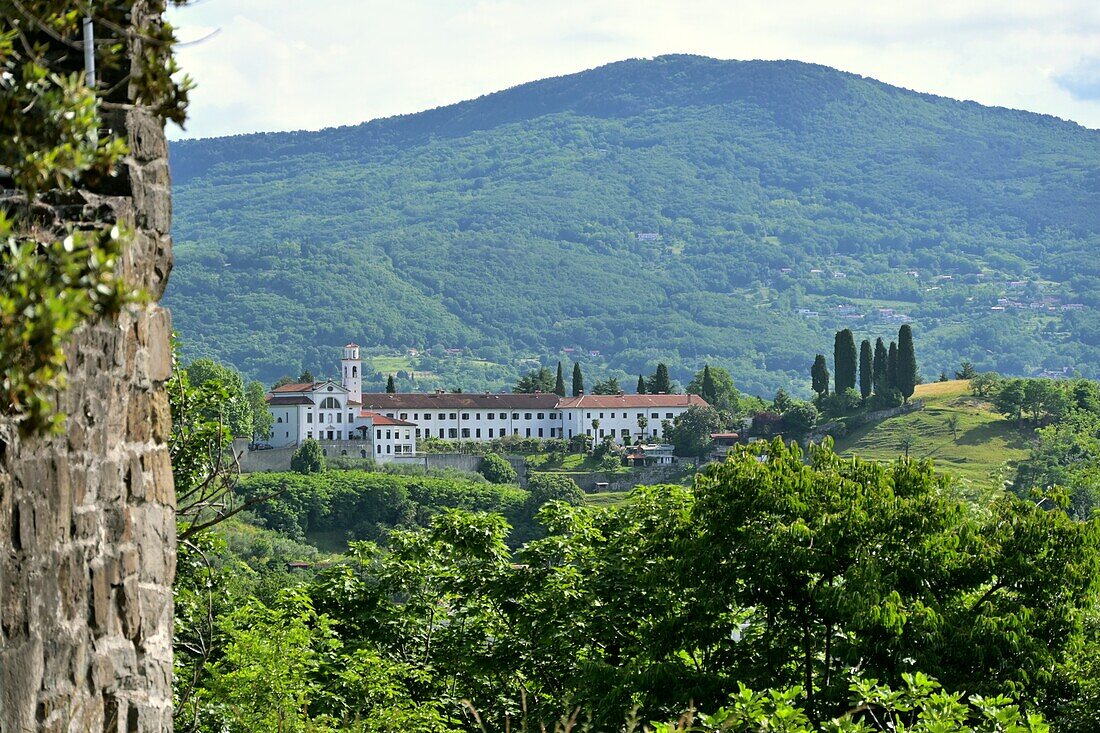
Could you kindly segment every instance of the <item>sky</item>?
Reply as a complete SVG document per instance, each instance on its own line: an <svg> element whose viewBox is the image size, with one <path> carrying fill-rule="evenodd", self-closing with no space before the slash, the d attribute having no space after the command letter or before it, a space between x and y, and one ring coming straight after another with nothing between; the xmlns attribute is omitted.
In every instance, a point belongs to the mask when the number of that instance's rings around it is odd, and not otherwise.
<svg viewBox="0 0 1100 733"><path fill-rule="evenodd" d="M170 138L207 137L263 131L317 129L429 109L543 78L576 72L618 60L687 52L724 59L793 59L827 65L918 91L1054 115L1100 130L1100 0L881 0L872 3L849 0L336 0L192 0L189 5L168 12L182 44L177 53L182 67L196 81L187 129L170 128Z"/></svg>

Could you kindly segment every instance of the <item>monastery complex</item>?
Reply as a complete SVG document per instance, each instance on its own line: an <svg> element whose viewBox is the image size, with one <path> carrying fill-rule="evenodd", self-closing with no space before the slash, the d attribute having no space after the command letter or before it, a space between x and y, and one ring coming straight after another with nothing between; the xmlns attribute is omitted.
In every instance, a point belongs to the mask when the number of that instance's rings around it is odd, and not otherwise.
<svg viewBox="0 0 1100 733"><path fill-rule="evenodd" d="M283 385L273 390L266 399L274 420L271 444L277 448L298 446L304 439L354 444L356 453L380 461L417 454L417 440L428 437L447 440L488 441L509 436L569 439L582 434L599 441L609 436L620 442L634 441L661 442L666 423L690 408L707 404L700 396L687 394L582 395L564 398L552 393L363 393L361 352L356 344L345 345L341 362L341 382L327 381Z"/></svg>

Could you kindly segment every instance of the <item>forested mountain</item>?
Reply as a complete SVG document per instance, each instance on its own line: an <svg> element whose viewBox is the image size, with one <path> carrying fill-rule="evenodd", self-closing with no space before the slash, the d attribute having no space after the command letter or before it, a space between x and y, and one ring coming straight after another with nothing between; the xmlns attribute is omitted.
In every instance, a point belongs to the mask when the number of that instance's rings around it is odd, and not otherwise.
<svg viewBox="0 0 1100 733"><path fill-rule="evenodd" d="M1100 132L1054 118L917 93L825 67L795 62L733 62L688 55L621 62L422 113L315 132L271 133L173 143L176 263L167 298L189 356L212 355L268 381L302 367L328 373L348 339L370 346L462 349L475 356L508 365L525 356L554 361L566 347L598 352L608 366L635 375L663 359L681 381L707 360L728 367L741 387L764 395L793 384L804 393L814 352L829 353L836 328L851 327L859 338L890 335L906 319L917 332L920 366L927 380L969 358L980 368L1025 375L1048 370L1100 377Z"/></svg>

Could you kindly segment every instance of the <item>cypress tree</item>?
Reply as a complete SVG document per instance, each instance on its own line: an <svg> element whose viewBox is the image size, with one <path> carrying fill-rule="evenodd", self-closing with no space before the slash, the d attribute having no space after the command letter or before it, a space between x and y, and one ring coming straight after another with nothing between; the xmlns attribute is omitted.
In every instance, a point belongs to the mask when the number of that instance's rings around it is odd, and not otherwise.
<svg viewBox="0 0 1100 733"><path fill-rule="evenodd" d="M869 398L872 393L873 387L873 360L871 342L865 338L860 345L859 370L859 379L861 396L865 400Z"/></svg>
<svg viewBox="0 0 1100 733"><path fill-rule="evenodd" d="M898 389L898 351L896 342L891 341L888 349L887 370L887 379L888 389Z"/></svg>
<svg viewBox="0 0 1100 733"><path fill-rule="evenodd" d="M714 405L717 401L717 389L712 375L709 369L709 365L705 365L703 375L701 390L701 395L709 404Z"/></svg>
<svg viewBox="0 0 1100 733"><path fill-rule="evenodd" d="M636 390L638 394L646 394L646 387L644 377L639 373L638 380Z"/></svg>
<svg viewBox="0 0 1100 733"><path fill-rule="evenodd" d="M917 369L914 346L911 328L909 324L904 324L899 328L898 341L897 366L896 385L903 397L906 403L914 392L917 379Z"/></svg>
<svg viewBox="0 0 1100 733"><path fill-rule="evenodd" d="M574 365L572 377L572 396L578 397L584 394L584 383L583 378L579 364L575 362Z"/></svg>
<svg viewBox="0 0 1100 733"><path fill-rule="evenodd" d="M671 382L667 366L662 362L657 365L655 373L653 376L649 391L653 394L671 394Z"/></svg>
<svg viewBox="0 0 1100 733"><path fill-rule="evenodd" d="M396 389L394 377L392 374L388 376L386 386L386 392L392 394L396 393Z"/></svg>
<svg viewBox="0 0 1100 733"><path fill-rule="evenodd" d="M857 357L853 332L849 329L845 329L836 333L834 344L834 367L835 373L834 378L836 394L840 394L849 389L854 389L856 384L856 361Z"/></svg>
<svg viewBox="0 0 1100 733"><path fill-rule="evenodd" d="M888 356L886 347L881 337L876 339L873 361L873 385L875 394L882 395L888 391Z"/></svg>
<svg viewBox="0 0 1100 733"><path fill-rule="evenodd" d="M563 368L562 363L560 360L557 365L557 370L554 390L554 394L564 398L566 393L563 376Z"/></svg>
<svg viewBox="0 0 1100 733"><path fill-rule="evenodd" d="M827 397L829 393L829 373L825 356L822 354L817 354L811 370L812 384L812 389L820 397Z"/></svg>

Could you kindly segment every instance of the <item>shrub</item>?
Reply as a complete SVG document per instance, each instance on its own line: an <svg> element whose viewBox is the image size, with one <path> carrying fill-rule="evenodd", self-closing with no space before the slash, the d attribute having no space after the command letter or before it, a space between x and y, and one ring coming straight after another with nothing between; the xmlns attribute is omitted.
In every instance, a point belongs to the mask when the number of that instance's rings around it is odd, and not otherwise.
<svg viewBox="0 0 1100 733"><path fill-rule="evenodd" d="M490 482L496 484L515 484L518 478L517 473L509 461L499 454L491 453L483 457L477 471Z"/></svg>
<svg viewBox="0 0 1100 733"><path fill-rule="evenodd" d="M291 469L296 472L304 474L325 472L325 458L319 443L313 439L306 439L294 453L291 460Z"/></svg>

